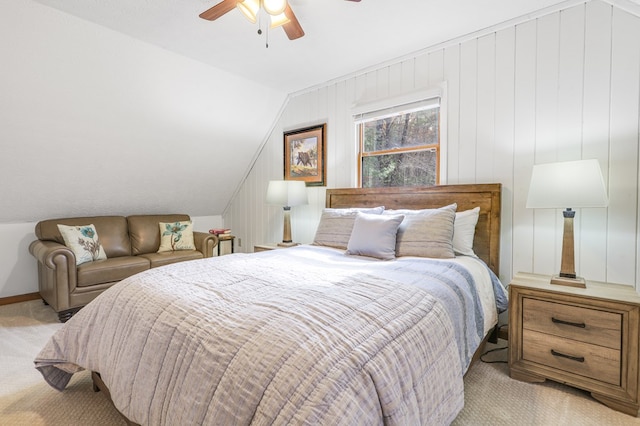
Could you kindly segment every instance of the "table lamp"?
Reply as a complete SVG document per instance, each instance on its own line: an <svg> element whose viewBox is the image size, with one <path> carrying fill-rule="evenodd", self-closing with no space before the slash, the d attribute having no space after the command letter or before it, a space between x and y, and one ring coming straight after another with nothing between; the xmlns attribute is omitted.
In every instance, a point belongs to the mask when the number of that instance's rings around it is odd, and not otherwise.
<svg viewBox="0 0 640 426"><path fill-rule="evenodd" d="M575 266L573 220L576 212L571 208L606 207L608 203L605 185L598 160L591 160L583 160L534 165L526 204L526 208L567 208L563 211L564 225L561 266L560 273L551 279L551 283L576 287L586 288L585 280L576 275Z"/></svg>
<svg viewBox="0 0 640 426"><path fill-rule="evenodd" d="M268 186L266 199L268 204L273 205L283 206L284 212L284 220L283 241L277 246L290 247L297 244L292 242L291 234L290 211L293 206L308 204L308 199L306 189L306 185L304 181L281 180L283 181L270 181Z"/></svg>

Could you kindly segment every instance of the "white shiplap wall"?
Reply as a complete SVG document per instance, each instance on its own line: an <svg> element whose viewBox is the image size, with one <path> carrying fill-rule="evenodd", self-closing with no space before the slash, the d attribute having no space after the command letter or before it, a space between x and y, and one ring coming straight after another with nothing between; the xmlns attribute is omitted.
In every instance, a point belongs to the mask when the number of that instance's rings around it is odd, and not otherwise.
<svg viewBox="0 0 640 426"><path fill-rule="evenodd" d="M239 251L251 252L253 244L281 240L282 214L279 208L267 206L264 201L268 180L282 178L283 131L323 122L327 123L328 187L355 186L356 150L351 110L354 105L435 87L446 81L447 121L447 183L503 183L501 278L507 282L516 271L530 271L550 274L559 271L562 229L561 211L527 210L525 204L532 165L539 163L596 157L600 162L609 189L610 203L608 209L580 209L576 218L576 257L578 273L590 279L611 281L639 287L639 191L640 17L607 3L593 0L473 37L425 50L411 57L293 95L247 177L224 214L224 221L242 241ZM325 188L309 188L310 205L292 209L292 231L296 241L311 243L324 201Z"/></svg>

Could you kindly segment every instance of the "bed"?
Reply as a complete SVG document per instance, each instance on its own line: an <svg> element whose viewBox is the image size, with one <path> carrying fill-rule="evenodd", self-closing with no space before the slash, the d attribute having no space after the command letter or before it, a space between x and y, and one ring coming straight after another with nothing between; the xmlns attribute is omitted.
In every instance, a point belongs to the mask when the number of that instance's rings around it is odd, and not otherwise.
<svg viewBox="0 0 640 426"><path fill-rule="evenodd" d="M321 236L337 235L323 212L314 244L250 254L237 254L177 264L142 272L112 287L80 311L54 335L34 362L49 384L62 391L73 374L84 369L92 371L96 387L103 390L130 424L450 424L464 405L463 377L497 322L498 311L506 309L506 294L499 280L500 184L484 184L407 188L363 189L328 189L326 197L327 217L349 218L351 229L339 238L349 238L347 250L325 242ZM449 218L452 203L458 212L476 211L475 233L470 236L474 255L458 255L453 258L430 258L409 254L391 260L381 260L359 252L355 234L371 239L371 223L407 224L404 219L418 211ZM402 251L409 246L412 234L404 227ZM384 238L376 238L368 244L378 245Z"/></svg>

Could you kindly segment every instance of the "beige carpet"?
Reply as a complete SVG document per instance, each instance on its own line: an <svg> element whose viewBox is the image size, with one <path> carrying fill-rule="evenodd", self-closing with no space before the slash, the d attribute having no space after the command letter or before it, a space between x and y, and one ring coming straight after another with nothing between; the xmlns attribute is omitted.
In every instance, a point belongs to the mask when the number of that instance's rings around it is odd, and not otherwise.
<svg viewBox="0 0 640 426"><path fill-rule="evenodd" d="M52 310L38 301L31 301L0 307L0 425L50 426L65 425L125 425L124 421L102 394L93 392L89 375L85 372L76 374L64 392L58 392L47 385L38 371L33 368L33 360L50 335L61 326ZM477 362L465 377L465 407L453 424L460 425L640 425L640 420L612 410L592 399L587 393L557 383L531 384L516 381L509 378L507 365L503 363L487 363ZM506 360L506 349L488 354L485 358L489 360Z"/></svg>

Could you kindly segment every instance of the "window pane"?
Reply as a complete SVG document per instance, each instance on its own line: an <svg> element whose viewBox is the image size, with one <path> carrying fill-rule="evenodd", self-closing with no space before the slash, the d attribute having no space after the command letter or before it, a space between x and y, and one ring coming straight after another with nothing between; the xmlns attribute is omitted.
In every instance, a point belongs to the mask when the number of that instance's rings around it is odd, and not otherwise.
<svg viewBox="0 0 640 426"><path fill-rule="evenodd" d="M435 149L428 150L366 157L362 157L362 187L386 187L409 186L427 186L436 184L437 168L437 153Z"/></svg>
<svg viewBox="0 0 640 426"><path fill-rule="evenodd" d="M368 152L425 145L430 144L436 144L439 142L438 138L439 108L431 108L425 110L412 112L391 117L384 118L364 123L364 152Z"/></svg>

